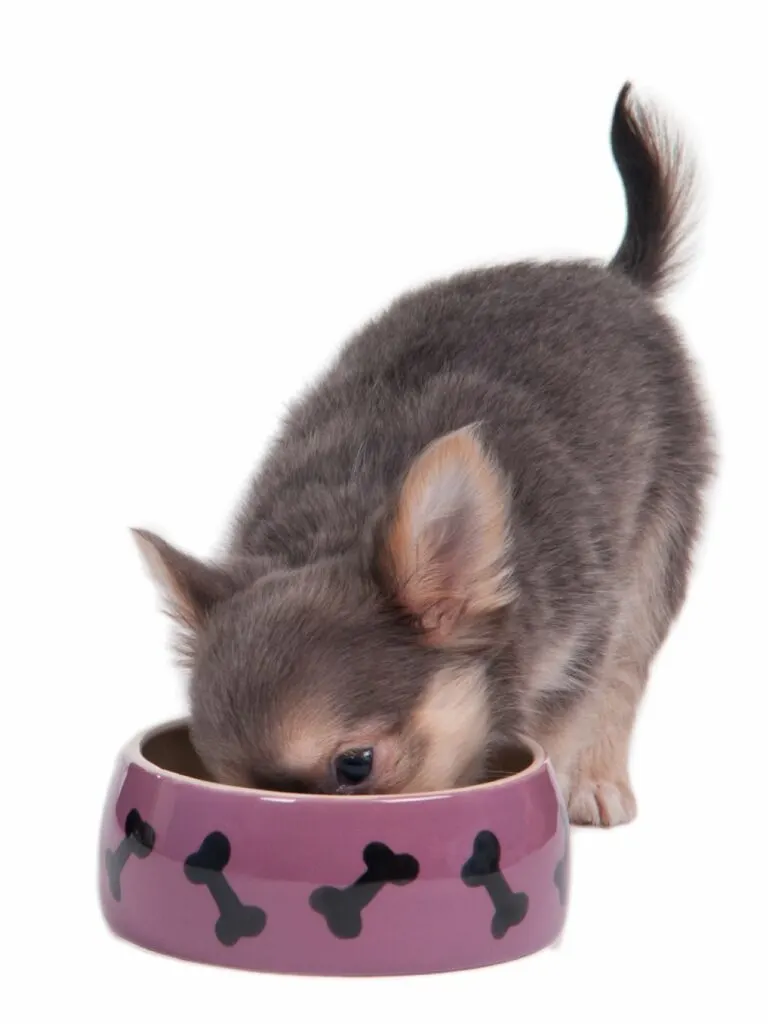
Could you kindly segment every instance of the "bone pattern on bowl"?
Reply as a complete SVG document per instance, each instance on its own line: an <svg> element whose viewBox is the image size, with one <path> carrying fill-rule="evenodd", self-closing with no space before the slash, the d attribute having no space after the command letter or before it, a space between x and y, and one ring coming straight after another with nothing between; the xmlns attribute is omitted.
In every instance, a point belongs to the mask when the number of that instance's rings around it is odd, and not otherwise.
<svg viewBox="0 0 768 1024"><path fill-rule="evenodd" d="M566 912L568 881L568 821L551 767L539 752L536 762L516 761L521 775L468 790L390 798L301 797L217 786L202 778L184 728L177 726L154 731L125 749L115 769L102 829L101 902L107 921L116 933L148 948L187 959L249 969L306 974L413 974L487 965L521 957L549 945L560 933Z"/></svg>
<svg viewBox="0 0 768 1024"><path fill-rule="evenodd" d="M560 801L560 817L563 824L563 853L555 868L554 877L554 882L559 894L561 906L565 907L567 903L570 878L570 837L568 811L563 801Z"/></svg>
<svg viewBox="0 0 768 1024"><path fill-rule="evenodd" d="M505 936L510 927L520 924L527 914L529 899L526 893L513 891L500 869L501 847L498 839L494 833L486 829L477 833L474 841L472 855L461 868L461 879L467 887L485 887L494 908L494 913L491 923L491 932L494 938L500 939Z"/></svg>
<svg viewBox="0 0 768 1024"><path fill-rule="evenodd" d="M309 899L310 907L324 917L331 933L338 938L350 939L358 936L363 929L362 911L386 884L406 885L416 880L419 870L418 860L410 854L395 854L385 843L373 842L366 846L362 856L367 870L346 889L323 885L312 892Z"/></svg>
<svg viewBox="0 0 768 1024"><path fill-rule="evenodd" d="M261 907L242 903L224 874L231 855L231 845L227 837L221 832L212 832L207 835L198 850L186 858L184 865L185 876L190 883L207 887L219 912L214 928L217 939L225 946L233 945L242 938L259 936L266 926L267 916Z"/></svg>
<svg viewBox="0 0 768 1024"><path fill-rule="evenodd" d="M142 819L138 811L134 807L126 817L124 829L125 834L119 845L115 850L107 849L105 853L105 868L108 878L109 889L114 899L119 902L122 897L122 873L130 857L134 856L139 859L144 859L151 853L155 842L155 833L153 828Z"/></svg>
<svg viewBox="0 0 768 1024"><path fill-rule="evenodd" d="M383 842L371 842L365 847L362 858L367 870L345 889L325 885L313 890L309 898L309 907L325 918L329 931L338 939L353 939L360 935L363 927L362 911L387 884L402 886L416 881L419 873L419 861L410 854L396 854ZM198 850L188 856L184 863L184 873L190 884L207 886L219 913L214 928L217 939L228 947L243 938L258 937L267 925L267 916L261 907L243 904L223 874L231 855L231 844L222 832L212 832L207 835ZM501 846L494 833L487 829L477 833L471 857L462 865L459 875L465 886L485 888L495 909L490 928L494 938L502 939L510 927L520 924L527 914L529 901L526 893L513 891L500 868ZM106 851L105 862L111 893L116 900L121 900L120 871L132 852L141 859L151 854L155 839L154 829L142 820L137 810L131 809L126 821L126 838L117 852ZM556 866L553 880L562 903L565 898L567 851Z"/></svg>

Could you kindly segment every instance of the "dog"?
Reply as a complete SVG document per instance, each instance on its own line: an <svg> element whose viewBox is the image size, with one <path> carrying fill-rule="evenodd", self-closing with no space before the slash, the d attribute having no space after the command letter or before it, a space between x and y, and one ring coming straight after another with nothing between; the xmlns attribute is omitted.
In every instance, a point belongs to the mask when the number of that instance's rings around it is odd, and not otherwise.
<svg viewBox="0 0 768 1024"><path fill-rule="evenodd" d="M236 515L223 558L204 563L145 530L133 532L175 620L178 653L188 673L192 742L213 779L226 784L300 792L353 795L437 791L481 782L500 751L524 733L539 741L550 755L574 824L612 826L631 821L637 809L628 774L630 738L651 665L683 603L715 459L712 429L696 374L676 329L657 302L674 279L690 232L695 173L679 136L654 107L639 103L629 82L617 97L611 129L612 150L626 196L627 224L612 261L527 262L465 272L403 295L349 341L323 377L293 405Z"/></svg>

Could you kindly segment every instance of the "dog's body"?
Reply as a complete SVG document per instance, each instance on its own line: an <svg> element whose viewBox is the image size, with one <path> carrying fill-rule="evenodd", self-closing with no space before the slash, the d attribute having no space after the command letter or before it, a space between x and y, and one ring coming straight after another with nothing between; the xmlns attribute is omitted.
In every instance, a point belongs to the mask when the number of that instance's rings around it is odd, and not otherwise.
<svg viewBox="0 0 768 1024"><path fill-rule="evenodd" d="M551 755L576 822L616 825L635 814L626 768L630 734L650 665L683 601L712 458L708 424L687 357L672 326L655 304L681 236L689 184L676 147L648 116L631 112L626 88L616 105L612 141L627 193L629 224L620 251L608 267L583 263L508 266L460 275L403 297L347 345L330 371L294 408L238 516L225 565L203 566L146 532L138 536L184 627L192 678L193 739L213 774L226 782L342 792L438 789L477 780L495 748L524 731L542 741Z"/></svg>

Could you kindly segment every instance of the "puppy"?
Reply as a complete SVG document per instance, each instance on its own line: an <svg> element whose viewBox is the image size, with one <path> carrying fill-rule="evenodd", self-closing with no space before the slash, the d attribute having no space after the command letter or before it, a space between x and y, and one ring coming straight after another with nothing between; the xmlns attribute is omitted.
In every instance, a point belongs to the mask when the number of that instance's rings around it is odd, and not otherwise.
<svg viewBox="0 0 768 1024"><path fill-rule="evenodd" d="M228 784L336 794L396 793L438 790L478 782L499 749L525 732L542 742L553 760L574 823L611 826L630 821L636 810L627 767L631 732L651 664L684 600L706 485L713 466L710 426L693 371L676 330L656 304L675 270L689 217L692 175L678 139L653 111L637 105L627 84L615 106L610 142L626 195L628 221L622 243L611 262L522 263L464 273L403 296L348 342L329 371L292 409L236 517L225 557L216 564L200 562L144 530L135 536L178 624L179 651L190 673L191 739L213 778Z"/></svg>

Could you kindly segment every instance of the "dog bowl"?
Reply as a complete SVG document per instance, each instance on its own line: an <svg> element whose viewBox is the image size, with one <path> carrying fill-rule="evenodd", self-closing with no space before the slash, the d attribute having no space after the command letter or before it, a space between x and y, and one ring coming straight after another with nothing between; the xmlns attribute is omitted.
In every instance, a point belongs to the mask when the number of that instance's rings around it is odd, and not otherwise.
<svg viewBox="0 0 768 1024"><path fill-rule="evenodd" d="M387 975L426 973L478 967L519 958L552 944L564 924L568 892L568 822L551 767L542 749L530 741L507 757L504 777L477 786L443 792L390 796L345 796L295 795L218 785L208 780L190 742L187 722L166 723L137 737L123 749L115 770L102 822L99 883L102 908L108 924L117 935L148 949L194 961L260 971L332 975Z"/></svg>

